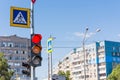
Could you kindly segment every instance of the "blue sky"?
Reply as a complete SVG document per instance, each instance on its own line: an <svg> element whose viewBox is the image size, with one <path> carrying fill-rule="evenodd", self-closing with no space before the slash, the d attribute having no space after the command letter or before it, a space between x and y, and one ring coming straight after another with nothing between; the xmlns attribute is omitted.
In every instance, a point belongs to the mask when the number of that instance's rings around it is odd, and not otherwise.
<svg viewBox="0 0 120 80"><path fill-rule="evenodd" d="M114 41L120 41L120 0L36 0L34 11L35 11L35 33L39 33L43 35L42 44L43 48L42 53L43 60L42 62L42 66L37 68L36 72L36 76L41 80L46 77L47 77L47 62L46 43L47 40L50 35L51 35L57 38L53 41L53 43L54 47L62 47L60 48L54 48L53 56L53 64L57 63L60 59L72 50L73 48L82 46L81 45L81 40L82 42L84 32L86 27L90 28L87 35L90 37L88 38L86 43L91 43L95 41L109 40ZM10 27L10 7L12 6L21 7L30 8L31 1L29 0L2 0L0 3L0 29L0 36L6 35L10 35L17 34L18 36L30 38L30 29L22 28ZM101 32L97 33L94 31L98 28L102 29L101 30ZM63 47L70 47L68 48L61 48Z"/></svg>

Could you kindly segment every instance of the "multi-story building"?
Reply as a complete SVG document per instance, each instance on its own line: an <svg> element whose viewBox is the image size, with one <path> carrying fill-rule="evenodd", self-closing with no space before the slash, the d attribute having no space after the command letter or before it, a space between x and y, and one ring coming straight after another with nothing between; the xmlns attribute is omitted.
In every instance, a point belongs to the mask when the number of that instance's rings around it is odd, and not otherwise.
<svg viewBox="0 0 120 80"><path fill-rule="evenodd" d="M19 37L15 35L11 35L13 36L0 36L0 52L4 53L5 58L8 60L8 64L10 67L10 69L14 70L14 77L13 75L12 80L16 79L17 78L21 80L30 80L30 77L26 77L28 76L22 74L22 70L26 68L22 66L22 62L26 62L28 59L30 52L30 39Z"/></svg>
<svg viewBox="0 0 120 80"><path fill-rule="evenodd" d="M86 80L106 80L107 76L111 73L113 68L118 64L120 63L120 42L107 41L103 41L101 42L97 42L87 45L85 45L85 51L83 51L83 47L77 48L75 52L74 50L69 53L69 55L61 60L59 64L58 64L56 70L55 68L54 72L61 70L65 71L65 67L67 67L70 72L70 76L72 80L84 80L86 78ZM67 58L67 59L69 63L67 63L66 62L66 58ZM65 62L65 65L63 65L61 66L60 64L64 64ZM85 55L85 59L84 57ZM68 65L69 64L69 67ZM84 77L85 75L85 78Z"/></svg>

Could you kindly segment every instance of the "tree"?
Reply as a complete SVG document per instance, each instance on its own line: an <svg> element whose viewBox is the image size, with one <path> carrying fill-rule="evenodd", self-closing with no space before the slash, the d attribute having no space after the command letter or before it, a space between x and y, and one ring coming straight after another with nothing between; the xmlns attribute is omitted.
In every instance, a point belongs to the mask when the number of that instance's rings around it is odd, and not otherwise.
<svg viewBox="0 0 120 80"><path fill-rule="evenodd" d="M67 72L61 71L59 71L58 74L59 75L65 76L66 78L66 80L70 80L70 71L65 71Z"/></svg>
<svg viewBox="0 0 120 80"><path fill-rule="evenodd" d="M108 76L107 80L120 80L120 65L117 65L116 68L113 69L112 73Z"/></svg>
<svg viewBox="0 0 120 80"><path fill-rule="evenodd" d="M14 72L11 70L9 68L7 61L4 57L3 53L0 53L0 80L10 80L10 79L12 76Z"/></svg>

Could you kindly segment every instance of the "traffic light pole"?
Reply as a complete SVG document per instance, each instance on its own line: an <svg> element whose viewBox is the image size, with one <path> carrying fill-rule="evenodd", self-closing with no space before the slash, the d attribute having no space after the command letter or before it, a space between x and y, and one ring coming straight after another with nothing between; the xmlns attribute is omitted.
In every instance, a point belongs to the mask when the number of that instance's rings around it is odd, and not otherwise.
<svg viewBox="0 0 120 80"><path fill-rule="evenodd" d="M35 3L31 2L31 35L34 34L34 4ZM33 66L31 66L31 80L35 80L35 67Z"/></svg>
<svg viewBox="0 0 120 80"><path fill-rule="evenodd" d="M31 80L35 80L35 67L31 66Z"/></svg>

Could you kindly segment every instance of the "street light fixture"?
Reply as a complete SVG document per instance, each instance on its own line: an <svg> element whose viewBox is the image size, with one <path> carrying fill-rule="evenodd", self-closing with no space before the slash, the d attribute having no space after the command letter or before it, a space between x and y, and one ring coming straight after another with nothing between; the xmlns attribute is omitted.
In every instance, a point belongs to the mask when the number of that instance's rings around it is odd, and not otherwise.
<svg viewBox="0 0 120 80"><path fill-rule="evenodd" d="M84 80L86 80L86 69L85 68L86 64L86 60L85 47L85 42L87 33L89 29L88 27L87 27L85 32L83 36L83 40L82 44L83 46L83 50L84 62ZM96 28L96 32L100 32L102 30L98 28L97 30Z"/></svg>
<svg viewBox="0 0 120 80"><path fill-rule="evenodd" d="M97 31L95 32L100 32L102 30L99 28L95 30Z"/></svg>

